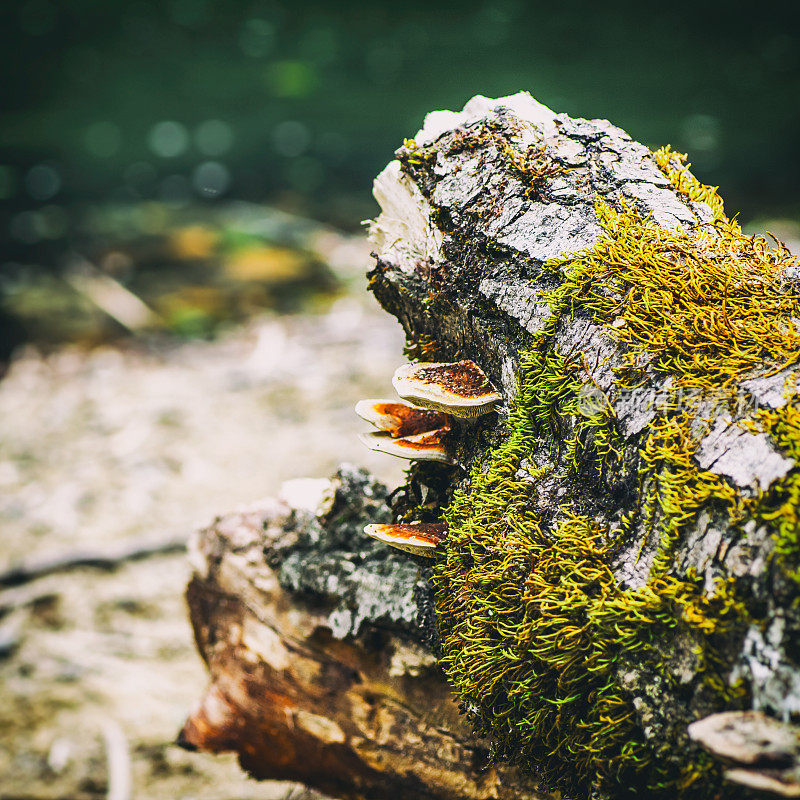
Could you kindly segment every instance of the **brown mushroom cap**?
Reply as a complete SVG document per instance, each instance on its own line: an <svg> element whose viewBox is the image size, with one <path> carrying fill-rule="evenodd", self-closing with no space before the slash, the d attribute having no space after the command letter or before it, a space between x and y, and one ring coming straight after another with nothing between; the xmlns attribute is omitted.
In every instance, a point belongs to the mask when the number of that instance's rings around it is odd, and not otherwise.
<svg viewBox="0 0 800 800"><path fill-rule="evenodd" d="M412 460L432 460L450 464L454 463L443 444L443 436L448 431L442 429L394 439L389 433L382 431L371 432L359 435L360 440L369 448L376 451Z"/></svg>
<svg viewBox="0 0 800 800"><path fill-rule="evenodd" d="M362 418L396 438L409 436L436 430L450 430L450 419L447 414L416 407L400 400L372 399L366 399L358 402L355 407L356 413Z"/></svg>
<svg viewBox="0 0 800 800"><path fill-rule="evenodd" d="M423 363L403 365L394 374L392 383L399 396L405 400L425 408L448 413L463 418L476 417L493 411L502 400L502 395L498 393L485 374L474 362L467 360L453 363Z"/></svg>
<svg viewBox="0 0 800 800"><path fill-rule="evenodd" d="M427 557L433 557L436 547L446 538L448 530L447 522L431 523L413 522L415 523L389 524L372 524L365 527L365 533L371 537L402 550Z"/></svg>

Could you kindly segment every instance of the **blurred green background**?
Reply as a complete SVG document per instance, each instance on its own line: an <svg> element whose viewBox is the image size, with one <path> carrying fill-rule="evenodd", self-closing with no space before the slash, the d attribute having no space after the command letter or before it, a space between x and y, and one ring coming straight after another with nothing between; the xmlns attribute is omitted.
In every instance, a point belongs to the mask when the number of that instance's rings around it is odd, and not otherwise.
<svg viewBox="0 0 800 800"><path fill-rule="evenodd" d="M475 93L498 97L524 88L553 109L576 116L608 118L651 147L667 143L687 152L701 180L720 186L729 211L757 228L765 219L791 238L799 215L800 40L792 3L759 6L675 1L668 4L494 1L486 2L286 2L223 0L164 0L153 2L25 0L2 4L0 55L0 293L2 297L0 359L22 340L50 346L64 340L98 341L146 322L95 310L103 291L121 287L146 303L160 326L180 335L207 335L258 308L294 309L337 290L337 278L325 269L324 255L306 245L307 218L351 233L377 209L370 195L371 181L405 137L414 134L427 110L459 107Z"/></svg>

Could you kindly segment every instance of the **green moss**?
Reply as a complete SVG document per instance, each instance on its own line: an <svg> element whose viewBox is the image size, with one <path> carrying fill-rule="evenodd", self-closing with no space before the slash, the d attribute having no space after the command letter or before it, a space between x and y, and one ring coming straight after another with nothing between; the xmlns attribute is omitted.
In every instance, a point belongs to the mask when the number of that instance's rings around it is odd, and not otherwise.
<svg viewBox="0 0 800 800"><path fill-rule="evenodd" d="M666 147L655 158L678 190L711 206L716 221L691 232L664 230L624 205L616 210L598 200L597 213L604 232L595 247L546 267L562 281L550 297L551 320L520 361L518 394L511 405L506 440L472 470L470 489L456 493L445 515L451 530L443 556L434 569L443 668L463 706L481 730L493 737L498 753L526 764L542 784L582 798L592 789L694 798L714 796L720 774L705 756L685 764L685 720L664 728L655 746L638 729L632 699L618 682L623 664L640 664L664 681L671 680L659 642L689 641L709 706L722 708L743 700L744 688L728 684L723 644L750 623L733 581L719 580L715 591L706 595L698 575L676 573L672 554L702 509L739 526L755 513L753 505L720 476L700 469L693 455L706 429L698 401L711 395L732 404L736 382L755 367L791 364L800 353L800 296L780 275L790 261L786 251L769 249L763 240L743 235L735 221L726 220L717 192L698 183ZM556 350L556 329L564 315L587 315L617 341L625 360L617 375L620 388L634 384L644 354L654 370L673 377L672 390L640 444L637 498L621 527L611 530L580 505L580 490L568 494L561 508L541 508L536 488L553 473L565 486L578 468L587 464L601 480L620 459L621 442L610 405L584 417L580 413L581 371ZM621 590L610 567L617 549L634 525L651 530L660 544L645 587ZM795 476L762 503L761 517L776 524L780 550L798 554L800 482ZM794 458L800 458L800 418L785 410L780 419L762 421ZM550 453L550 466L519 473L524 460L534 453ZM791 523L783 521L789 504L795 504Z"/></svg>
<svg viewBox="0 0 800 800"><path fill-rule="evenodd" d="M486 471L475 467L470 492L457 495L445 515L451 527L446 558L435 570L443 666L466 708L471 709L480 727L495 736L501 754L524 761L542 782L572 793L600 784L636 785L641 771L649 768L651 786L666 780L652 769L652 754L637 731L629 699L614 679L616 662L632 653L650 650L673 628L681 626L705 653L707 640L724 632L739 619L724 591L706 599L696 581L675 579L658 566L647 586L629 593L618 588L610 568L615 537L591 520L562 507L554 524L546 525L534 502L535 483L516 479L521 460L534 449L539 434L554 438L563 413L574 405L576 394L565 391L570 382L565 371L559 377L551 361L533 357L525 367L546 371L525 373L532 378L513 407L509 440L499 447ZM535 480L545 477L541 471L530 476Z"/></svg>
<svg viewBox="0 0 800 800"><path fill-rule="evenodd" d="M646 350L658 371L676 376L685 388L694 387L712 393L728 390L735 379L764 364L778 368L796 362L800 351L800 324L792 317L800 308L800 296L792 284L780 277L792 258L784 249L771 249L761 237L745 236L735 222L718 220L714 225L700 226L693 231L669 230L645 221L624 203L620 212L598 200L597 213L605 234L592 250L549 264L549 270L561 273L564 281L558 292L559 309L587 312L597 321L608 325L608 333L626 348L632 366L638 353Z"/></svg>
<svg viewBox="0 0 800 800"><path fill-rule="evenodd" d="M670 146L666 145L653 153L656 163L675 188L690 200L705 203L711 208L715 220L719 221L724 224L729 222L725 215L723 202L717 191L718 187L712 187L701 184L689 170L691 165L687 162L687 155L672 151Z"/></svg>

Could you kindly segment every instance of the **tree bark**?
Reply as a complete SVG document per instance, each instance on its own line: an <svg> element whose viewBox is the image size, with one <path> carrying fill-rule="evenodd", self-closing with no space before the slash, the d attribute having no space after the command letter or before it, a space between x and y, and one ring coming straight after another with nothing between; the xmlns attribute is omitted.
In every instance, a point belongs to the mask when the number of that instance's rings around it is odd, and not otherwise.
<svg viewBox="0 0 800 800"><path fill-rule="evenodd" d="M715 343L687 348L685 375L649 337L664 334L622 311L637 290L660 316L659 303L674 303L677 328L684 298L618 278L575 284L584 294L553 300L580 269L586 250L602 246L610 234L603 208L638 217L644 239L654 229L687 234L690 245L725 223L712 198L695 190L692 175L658 166L652 152L606 121L574 119L553 113L523 94L497 101L475 98L458 114L436 111L375 182L382 215L371 225L378 266L370 273L370 288L384 308L400 320L408 336L410 357L425 361L474 360L507 398L502 411L464 424L451 443L457 467L417 466L387 507L382 491L348 469L338 475L334 506L305 516L282 505L223 520L200 535L189 602L199 645L212 673L211 690L182 733L183 742L209 750L233 749L256 777L292 778L344 797L538 797L536 782L572 797L621 797L640 791L719 796L722 770L705 763L687 725L715 712L752 709L788 720L800 715L800 620L792 500L798 466L789 413L796 406L797 360L777 347L733 364ZM459 626L480 624L491 646L507 633L487 633L479 602L481 590L466 550L489 569L497 558L483 540L468 540L470 501L477 517L485 500L479 489L519 421L521 408L534 421L508 480L527 487L519 519L536 521L538 555L578 518L597 536L597 562L612 611L631 598L648 598L650 614L632 634L604 651L603 687L614 686L629 747L612 742L591 767L576 754L574 770L557 737L538 744L527 721L496 711L519 671L486 672L496 694L483 696L459 664ZM457 498L446 555L431 571L362 539L358 526L398 518L436 519ZM607 631L588 614L574 623L588 640L551 683L565 731L587 730L596 697L559 696L559 681L593 682L594 638ZM798 308L798 269L779 248L770 284L792 310ZM520 593L534 629L545 612L524 574L515 586L487 588L486 608L507 589ZM497 650L534 671L542 666L537 643L517 633ZM491 737L500 756L520 762L520 769L486 764L486 744L470 736L471 723ZM677 263L740 264L747 256L737 252L681 255ZM738 288L725 282L724 292L702 301L726 320ZM559 364L558 386L531 367L531 355ZM460 717L430 654L441 658L465 714ZM602 762L620 764L615 749L644 755L611 773ZM709 288L686 267L685 292L701 294ZM790 341L797 324L791 313L773 320ZM731 359L750 333L729 328ZM694 373L699 351L708 352L709 378ZM515 532L501 511L490 530ZM685 336L690 345L706 334L700 322ZM537 572L529 557L519 569Z"/></svg>

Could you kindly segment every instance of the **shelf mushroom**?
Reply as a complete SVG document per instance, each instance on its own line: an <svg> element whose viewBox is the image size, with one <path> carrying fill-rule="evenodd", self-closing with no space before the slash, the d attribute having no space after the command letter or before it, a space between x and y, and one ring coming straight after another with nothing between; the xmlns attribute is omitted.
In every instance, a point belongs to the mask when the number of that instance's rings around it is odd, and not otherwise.
<svg viewBox="0 0 800 800"><path fill-rule="evenodd" d="M378 399L366 399L358 402L355 407L355 411L360 417L396 438L442 429L449 430L450 426L450 419L447 414L415 407L403 401Z"/></svg>
<svg viewBox="0 0 800 800"><path fill-rule="evenodd" d="M443 522L435 523L412 522L414 523L384 524L372 524L365 526L365 533L371 537L404 551L426 557L433 557L436 547L446 538L448 531L448 524Z"/></svg>
<svg viewBox="0 0 800 800"><path fill-rule="evenodd" d="M392 383L399 396L409 402L427 409L443 412L462 418L472 418L494 411L502 400L502 395L498 393L479 366L472 361L466 360L452 363L422 363L403 365L395 372Z"/></svg>
<svg viewBox="0 0 800 800"><path fill-rule="evenodd" d="M379 431L361 434L359 439L370 449L410 460L431 460L449 464L454 463L444 444L444 438L450 429L450 419L447 414L418 408L402 401L371 399L359 401L355 408L357 414L380 429Z"/></svg>
<svg viewBox="0 0 800 800"><path fill-rule="evenodd" d="M453 417L474 418L495 410L502 399L483 371L472 360L452 363L425 363L404 365L396 371L392 383L402 401L375 399L363 400L356 404L356 413L379 430L359 435L361 440L370 449L412 460L431 460L451 464L456 463L445 446L445 437L451 431ZM437 547L447 535L448 527L444 522L432 523L413 522L409 523L367 525L364 530L370 536L396 548L425 557L433 557Z"/></svg>
<svg viewBox="0 0 800 800"><path fill-rule="evenodd" d="M360 440L369 448L376 451L412 460L430 460L450 464L455 463L447 451L443 442L443 436L445 431L441 429L403 437L394 438L387 432L379 431L360 434Z"/></svg>

